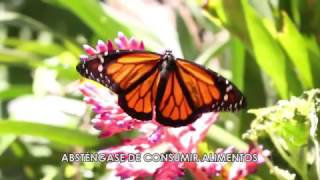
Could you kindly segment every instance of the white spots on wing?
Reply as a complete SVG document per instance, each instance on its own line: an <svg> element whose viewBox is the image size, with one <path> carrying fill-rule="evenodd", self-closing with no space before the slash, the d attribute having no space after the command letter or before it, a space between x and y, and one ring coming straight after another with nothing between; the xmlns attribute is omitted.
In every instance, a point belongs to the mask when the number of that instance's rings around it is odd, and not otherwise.
<svg viewBox="0 0 320 180"><path fill-rule="evenodd" d="M105 78L108 84L109 82L110 84L110 81L108 77L109 76L105 76Z"/></svg>
<svg viewBox="0 0 320 180"><path fill-rule="evenodd" d="M225 82L228 86L229 82L227 79Z"/></svg>
<svg viewBox="0 0 320 180"><path fill-rule="evenodd" d="M228 101L228 94L225 94L224 97L224 101Z"/></svg>
<svg viewBox="0 0 320 180"><path fill-rule="evenodd" d="M233 85L229 85L226 89L226 93L227 92L231 91L233 87L231 86Z"/></svg>
<svg viewBox="0 0 320 180"><path fill-rule="evenodd" d="M230 96L227 94L225 94L221 100L221 101L213 103L211 106L211 108L212 110L217 112L226 111L236 111L243 106L244 101L244 97L240 97L242 98L238 101L236 102L230 102Z"/></svg>
<svg viewBox="0 0 320 180"><path fill-rule="evenodd" d="M92 72L90 72L90 78L93 79L94 79L94 76Z"/></svg>
<svg viewBox="0 0 320 180"><path fill-rule="evenodd" d="M98 55L99 60L100 58L100 63L103 64L104 62L104 58L100 55Z"/></svg>
<svg viewBox="0 0 320 180"><path fill-rule="evenodd" d="M85 72L88 76L89 73L87 68L84 70L86 71Z"/></svg>
<svg viewBox="0 0 320 180"><path fill-rule="evenodd" d="M103 70L103 65L101 63L98 67L98 71L101 73Z"/></svg>
<svg viewBox="0 0 320 180"><path fill-rule="evenodd" d="M241 106L243 102L243 98L242 96L239 102L240 107Z"/></svg>
<svg viewBox="0 0 320 180"><path fill-rule="evenodd" d="M107 50L104 54L104 56L108 56L108 52Z"/></svg>

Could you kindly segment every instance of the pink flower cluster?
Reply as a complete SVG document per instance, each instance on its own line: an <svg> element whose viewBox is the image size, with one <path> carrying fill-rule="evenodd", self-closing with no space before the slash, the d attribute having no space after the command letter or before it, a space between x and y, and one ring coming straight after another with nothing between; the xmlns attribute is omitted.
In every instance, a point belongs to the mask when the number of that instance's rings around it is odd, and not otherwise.
<svg viewBox="0 0 320 180"><path fill-rule="evenodd" d="M100 137L106 138L118 133L134 130L138 131L140 136L131 139L127 139L120 145L109 148L101 151L102 153L111 154L125 153L123 154L136 153L144 154L156 152L159 153L171 152L172 153L198 153L198 144L205 138L211 124L213 124L217 119L218 114L213 112L204 114L195 122L191 125L178 128L172 128L160 125L155 119L148 121L143 121L137 120L129 116L121 109L117 103L116 96L105 88L97 86L89 82L85 82L81 85L80 89L83 94L86 103L92 105L93 109L96 114L92 121L95 128L101 131ZM263 156L268 155L268 151L262 151L262 148L250 146L249 150L245 153L258 154L259 159L255 162L239 162L235 163L219 162L146 162L142 160L141 162L113 162L107 164L107 168L115 170L117 176L124 178L135 178L153 176L157 179L174 179L185 174L185 168L190 171L194 177L204 179L209 179L214 176L222 176L228 179L239 179L248 175L255 173L259 164L264 162ZM96 49L84 44L84 49L88 56L84 56L80 56L82 60L88 60L89 56L93 56L98 53L103 53L106 51L110 51L115 49L111 41L105 43L99 40ZM144 50L143 42L139 42L132 38L129 41L121 32L115 42L119 49L134 49ZM235 153L235 148L229 148L225 150L217 150L216 153Z"/></svg>
<svg viewBox="0 0 320 180"><path fill-rule="evenodd" d="M87 55L81 55L79 60L86 61L88 60L88 56L94 56L98 54L102 54L106 52L107 51L111 51L115 50L115 48L112 42L109 39L106 44L102 40L98 40L96 47L97 48L94 48L86 44L83 45L83 48ZM119 37L115 39L115 43L119 49L136 50L144 50L144 45L143 41L138 42L135 38L131 38L129 41L127 38L123 33L119 32L118 36Z"/></svg>

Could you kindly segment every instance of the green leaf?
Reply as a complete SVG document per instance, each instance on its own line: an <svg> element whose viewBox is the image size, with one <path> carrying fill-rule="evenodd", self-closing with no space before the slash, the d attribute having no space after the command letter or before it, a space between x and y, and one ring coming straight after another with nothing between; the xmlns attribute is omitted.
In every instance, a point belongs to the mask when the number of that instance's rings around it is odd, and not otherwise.
<svg viewBox="0 0 320 180"><path fill-rule="evenodd" d="M6 136L0 137L0 156L4 153L7 148L11 145L11 143L15 141L16 137L15 135L10 135Z"/></svg>
<svg viewBox="0 0 320 180"><path fill-rule="evenodd" d="M245 52L244 63L244 77L243 92L247 100L247 107L248 109L252 108L263 107L266 105L267 95L265 91L265 86L261 72L261 70L256 61L254 61L252 55L247 52L246 54ZM241 113L241 122L239 125L240 133L239 135L245 132L250 126L250 124L254 116L250 114L243 111Z"/></svg>
<svg viewBox="0 0 320 180"><path fill-rule="evenodd" d="M178 34L179 41L180 43L181 49L183 53L184 58L192 60L195 59L198 53L198 51L195 43L191 33L188 28L186 23L183 18L178 11L177 13L176 11L176 19Z"/></svg>
<svg viewBox="0 0 320 180"><path fill-rule="evenodd" d="M208 141L213 142L215 142L215 144L218 144L224 147L227 147L232 146L240 150L244 150L249 148L248 147L247 144L237 137L218 126L213 124L210 128L207 134L208 134L207 137ZM221 138L222 137L224 138Z"/></svg>
<svg viewBox="0 0 320 180"><path fill-rule="evenodd" d="M300 9L300 5L302 5L302 1L298 0L291 0L291 2L289 4L291 5L290 9L292 14L293 19L295 23L299 27L301 26L301 22L300 11L299 13Z"/></svg>
<svg viewBox="0 0 320 180"><path fill-rule="evenodd" d="M0 22L9 23L14 23L18 22L22 24L23 25L27 25L27 27L33 30L36 30L40 32L47 32L51 33L51 35L60 40L65 47L72 52L77 55L81 53L81 51L79 47L68 37L58 32L51 29L41 22L37 20L23 14L14 12L5 11L1 12L3 16L0 17L0 21ZM18 46L19 45L17 42L13 42L9 39L9 44L14 44L14 46ZM56 47L59 45L55 45L53 50L59 51L61 47ZM24 41L20 39L19 39L19 41ZM48 45L52 47L54 46ZM3 17L5 18L1 18L1 17Z"/></svg>
<svg viewBox="0 0 320 180"><path fill-rule="evenodd" d="M24 23L28 25L34 29L43 30L48 30L48 28L43 24L29 17L19 13L6 11L1 11L0 22L5 24L6 23L11 22L16 20L20 20Z"/></svg>
<svg viewBox="0 0 320 180"><path fill-rule="evenodd" d="M253 7L260 17L267 18L272 21L273 21L273 16L272 12L273 13L271 8L270 7L269 3L270 3L269 1L253 0L249 0L250 5Z"/></svg>
<svg viewBox="0 0 320 180"><path fill-rule="evenodd" d="M9 38L4 41L5 46L6 45L9 46L13 46L17 49L27 52L40 55L47 56L52 56L60 53L65 50L64 49L64 48L57 44L53 43L47 43L41 42L34 40L26 40L11 38Z"/></svg>
<svg viewBox="0 0 320 180"><path fill-rule="evenodd" d="M232 71L232 80L235 84L240 90L244 90L245 71L245 51L244 47L240 41L240 40L236 38L232 38L230 45L231 49L231 53L232 65L231 67Z"/></svg>
<svg viewBox="0 0 320 180"><path fill-rule="evenodd" d="M99 1L95 1L79 0L46 0L45 2L51 3L53 5L57 5L65 8L69 10L79 17L83 22L97 34L100 38L105 39L111 39L120 31L127 35L129 35L130 34L128 29L109 14L102 8L102 4L99 3Z"/></svg>
<svg viewBox="0 0 320 180"><path fill-rule="evenodd" d="M27 94L31 94L32 92L32 86L30 85L12 85L14 86L10 86L9 88L2 91L0 91L0 99L3 100L11 99L19 96Z"/></svg>
<svg viewBox="0 0 320 180"><path fill-rule="evenodd" d="M26 65L35 64L40 62L39 57L31 53L27 52L20 51L15 49L11 49L5 48L0 47L0 63L3 63L15 65L19 64Z"/></svg>
<svg viewBox="0 0 320 180"><path fill-rule="evenodd" d="M312 75L313 73L313 78L314 82L313 83L315 87L320 87L320 76L318 75L320 70L320 60L319 62L320 56L320 47L318 46L316 38L313 36L311 37L304 37L304 39L308 49L308 56L310 60Z"/></svg>
<svg viewBox="0 0 320 180"><path fill-rule="evenodd" d="M293 70L288 65L287 67L286 57L278 42L272 35L262 21L249 5L246 0L237 1L229 0L225 0L216 2L209 7L209 13L213 8L218 14L218 16L226 28L240 39L244 44L248 51L252 53L255 57L254 59L264 72L271 77L280 96L287 99L291 94L295 94L301 85L292 77L296 76Z"/></svg>
<svg viewBox="0 0 320 180"><path fill-rule="evenodd" d="M282 136L289 146L293 148L296 147L300 147L307 144L309 134L308 131L308 124L306 124L303 122L291 121L287 121L289 122L282 122L282 124L277 127L279 132L280 136Z"/></svg>
<svg viewBox="0 0 320 180"><path fill-rule="evenodd" d="M283 20L284 26L283 24L282 31L278 34L278 38L280 42L280 43L288 55L290 60L291 60L294 65L301 83L302 83L305 89L309 89L313 87L313 79L312 75L310 62L308 58L308 52L307 47L304 41L304 39L286 13L283 13Z"/></svg>
<svg viewBox="0 0 320 180"><path fill-rule="evenodd" d="M45 138L54 142L63 144L68 145L78 145L86 147L92 147L100 145L102 141L98 139L98 137L79 130L49 125L37 123L29 122L18 121L8 120L0 120L0 136L9 135L29 135L41 137Z"/></svg>

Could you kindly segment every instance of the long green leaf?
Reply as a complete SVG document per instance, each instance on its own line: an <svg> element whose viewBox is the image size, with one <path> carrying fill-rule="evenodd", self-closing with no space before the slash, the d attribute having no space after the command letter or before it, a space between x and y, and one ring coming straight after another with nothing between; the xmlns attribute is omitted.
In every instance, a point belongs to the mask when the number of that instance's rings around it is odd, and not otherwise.
<svg viewBox="0 0 320 180"><path fill-rule="evenodd" d="M11 143L15 141L16 137L15 135L10 135L8 136L0 137L0 157L10 145Z"/></svg>
<svg viewBox="0 0 320 180"><path fill-rule="evenodd" d="M308 54L311 65L312 75L313 73L314 86L316 87L320 87L320 78L319 74L320 68L320 60L319 62L320 56L320 48L315 37L304 37L306 45L307 45L308 49Z"/></svg>
<svg viewBox="0 0 320 180"><path fill-rule="evenodd" d="M247 108L249 109L251 108L262 107L266 105L267 95L265 91L265 84L263 83L263 79L261 73L261 71L256 61L254 61L252 56L248 53L245 54L244 69L244 78L245 80L243 86L244 91L243 89L244 94L247 99ZM239 128L240 132L239 135L245 132L250 126L253 116L244 111L242 111L241 115L241 119L242 121Z"/></svg>
<svg viewBox="0 0 320 180"><path fill-rule="evenodd" d="M104 39L110 39L112 38L120 31L128 35L130 34L128 29L117 21L105 11L103 9L99 1L89 0L48 0L44 2L46 2L52 3L50 4L61 6L71 11L76 15L89 27L101 38Z"/></svg>
<svg viewBox="0 0 320 180"><path fill-rule="evenodd" d="M20 51L15 49L11 49L5 48L0 47L0 63L6 63L15 65L18 64L28 64L32 63L39 62L40 57L37 56L31 53L27 52Z"/></svg>
<svg viewBox="0 0 320 180"><path fill-rule="evenodd" d="M290 19L287 14L283 13L283 23L284 23L283 27L282 32L279 33L278 38L281 44L285 50L289 57L289 58L295 66L295 68L300 78L300 82L303 84L306 89L314 87L313 86L313 79L312 75L310 62L308 58L308 52L307 47L302 36L297 29L293 23Z"/></svg>
<svg viewBox="0 0 320 180"><path fill-rule="evenodd" d="M0 98L1 100L5 100L17 97L18 96L20 96L26 94L31 94L32 92L32 86L30 85L12 85L14 86L9 86L11 87L2 91L0 91Z"/></svg>
<svg viewBox="0 0 320 180"><path fill-rule="evenodd" d="M22 22L21 24L26 25L32 29L34 30L48 32L52 34L55 37L62 41L64 46L69 50L75 54L80 54L81 52L80 48L68 37L58 32L53 29L51 29L41 22L37 20L25 15L20 13L7 11L3 11L1 16L0 18L0 22L4 24L9 23L16 22L18 21L19 23ZM59 50L56 46L54 50ZM19 41L23 41L20 38ZM11 41L10 43L15 43Z"/></svg>
<svg viewBox="0 0 320 180"><path fill-rule="evenodd" d="M9 46L13 46L17 49L31 53L41 55L48 56L52 56L60 53L64 51L64 48L61 46L55 43L45 43L34 40L26 40L13 38L9 38L4 41L4 44Z"/></svg>
<svg viewBox="0 0 320 180"><path fill-rule="evenodd" d="M230 43L232 59L232 67L231 65L232 71L232 79L235 84L242 90L244 89L244 83L245 65L245 50L243 46L240 41L236 38L233 38Z"/></svg>
<svg viewBox="0 0 320 180"><path fill-rule="evenodd" d="M248 148L247 144L237 137L228 132L222 128L216 125L212 125L209 130L208 132L208 136L207 137L209 141L213 141L216 143L225 147L232 146L238 149L243 150ZM224 138L221 138L222 137Z"/></svg>
<svg viewBox="0 0 320 180"><path fill-rule="evenodd" d="M100 145L101 141L97 137L97 136L86 133L79 130L43 124L38 123L18 121L8 120L0 120L0 136L9 135L29 135L42 137L55 142L67 145L79 145L87 147L91 147Z"/></svg>

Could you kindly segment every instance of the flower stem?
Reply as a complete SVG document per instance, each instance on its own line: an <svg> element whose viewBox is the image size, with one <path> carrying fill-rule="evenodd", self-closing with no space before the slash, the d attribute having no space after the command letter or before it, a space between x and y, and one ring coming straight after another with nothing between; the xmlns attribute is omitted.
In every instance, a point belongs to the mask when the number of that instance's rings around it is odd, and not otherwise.
<svg viewBox="0 0 320 180"><path fill-rule="evenodd" d="M208 139L222 145L226 147L231 146L235 147L237 149L248 149L248 145L237 137L225 130L218 126L213 124L210 128L207 137Z"/></svg>

